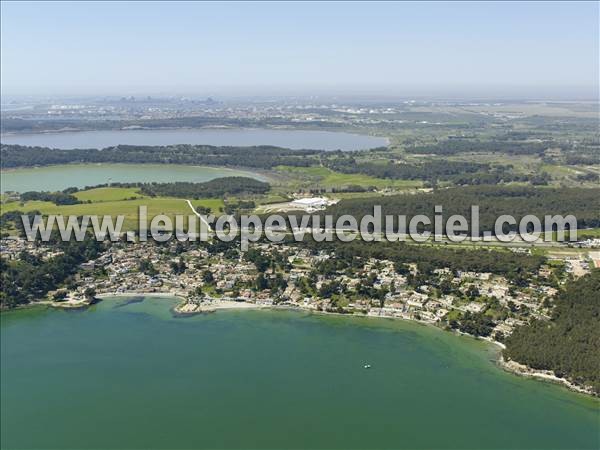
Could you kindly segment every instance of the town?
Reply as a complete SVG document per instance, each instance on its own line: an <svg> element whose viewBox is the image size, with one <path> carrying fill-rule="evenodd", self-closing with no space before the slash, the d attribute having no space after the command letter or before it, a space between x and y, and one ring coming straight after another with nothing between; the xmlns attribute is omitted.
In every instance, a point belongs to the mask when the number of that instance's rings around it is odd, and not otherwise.
<svg viewBox="0 0 600 450"><path fill-rule="evenodd" d="M385 317L417 321L459 331L501 343L517 326L532 318L548 319L551 310L552 299L566 280L583 276L600 263L598 251L548 259L532 277L515 281L490 272L454 271L446 267L439 267L427 274L420 271L416 262L399 267L390 260L365 258L351 268L336 264L336 255L328 251L302 247L296 244L263 242L254 243L247 252L241 252L237 242L148 242L135 243L121 242L104 243L108 246L97 258L81 263L76 274L65 283L65 287L49 292L46 300L39 303L65 308L85 307L103 297L130 295L161 295L178 297L182 300L173 310L174 315L198 314L229 308L294 308L317 312ZM47 260L61 254L54 248L12 236L1 240L2 257L8 259L37 258ZM511 248L512 253L528 253L529 249Z"/></svg>

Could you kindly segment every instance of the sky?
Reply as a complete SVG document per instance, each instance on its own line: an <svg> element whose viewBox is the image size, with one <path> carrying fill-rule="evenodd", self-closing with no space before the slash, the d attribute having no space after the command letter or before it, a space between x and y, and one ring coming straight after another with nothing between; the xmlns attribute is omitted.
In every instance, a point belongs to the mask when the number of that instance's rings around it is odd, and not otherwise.
<svg viewBox="0 0 600 450"><path fill-rule="evenodd" d="M3 95L109 95L113 94L288 95L343 93L394 95L496 95L598 97L599 75L599 3L595 2L416 3L370 2L201 2L1 2L1 86Z"/></svg>

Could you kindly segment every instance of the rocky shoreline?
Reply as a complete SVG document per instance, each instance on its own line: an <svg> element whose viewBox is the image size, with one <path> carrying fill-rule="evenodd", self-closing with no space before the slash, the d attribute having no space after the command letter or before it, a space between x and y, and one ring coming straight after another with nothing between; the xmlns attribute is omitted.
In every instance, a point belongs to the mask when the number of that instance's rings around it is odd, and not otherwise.
<svg viewBox="0 0 600 450"><path fill-rule="evenodd" d="M497 363L500 368L510 373L528 378L534 378L541 381L549 382L555 384L559 384L573 391L595 397L600 397L590 387L578 385L564 378L557 377L552 371L546 370L538 370L512 360L506 360L501 352Z"/></svg>
<svg viewBox="0 0 600 450"><path fill-rule="evenodd" d="M269 307L271 307L266 305L258 305L253 303L249 303L241 301L229 300L212 300L200 302L185 300L173 308L173 312L177 315L181 316L194 315L204 313L210 313L218 310L233 309L259 309Z"/></svg>

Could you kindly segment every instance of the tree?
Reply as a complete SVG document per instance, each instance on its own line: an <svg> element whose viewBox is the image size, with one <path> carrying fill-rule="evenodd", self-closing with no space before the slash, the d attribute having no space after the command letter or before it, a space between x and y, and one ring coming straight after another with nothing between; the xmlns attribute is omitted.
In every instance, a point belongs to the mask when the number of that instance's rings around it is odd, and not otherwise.
<svg viewBox="0 0 600 450"><path fill-rule="evenodd" d="M470 285L472 286L469 286L466 292L467 297L471 300L475 300L480 294L479 290L474 285Z"/></svg>
<svg viewBox="0 0 600 450"><path fill-rule="evenodd" d="M193 296L198 297L202 297L203 293L202 287L201 286L197 286L197 287L190 291L190 295Z"/></svg>
<svg viewBox="0 0 600 450"><path fill-rule="evenodd" d="M141 259L138 264L138 267L139 271L149 276L154 276L157 274L157 270L149 259Z"/></svg>
<svg viewBox="0 0 600 450"><path fill-rule="evenodd" d="M439 288L442 294L444 295L448 295L452 293L454 289L452 283L447 279L443 279L440 283Z"/></svg>
<svg viewBox="0 0 600 450"><path fill-rule="evenodd" d="M263 273L259 273L255 281L255 286L256 290L260 290L259 291L267 289L269 286L268 281L265 277Z"/></svg>
<svg viewBox="0 0 600 450"><path fill-rule="evenodd" d="M249 249L244 256L245 259L255 264L256 267L259 272L264 272L271 264L271 260L261 252L256 249Z"/></svg>
<svg viewBox="0 0 600 450"><path fill-rule="evenodd" d="M186 269L187 268L185 263L181 257L178 261L171 261L170 265L172 272L173 273L177 275L184 273Z"/></svg>
<svg viewBox="0 0 600 450"><path fill-rule="evenodd" d="M384 286L379 289L376 290L376 294L375 297L379 302L380 308L383 308L385 304L385 299L388 293L389 293L389 289Z"/></svg>
<svg viewBox="0 0 600 450"><path fill-rule="evenodd" d="M205 283L210 284L212 284L214 281L214 277L211 271L207 269L203 271L202 275L202 279Z"/></svg>
<svg viewBox="0 0 600 450"><path fill-rule="evenodd" d="M58 290L60 291L55 292L52 297L54 301L58 302L63 301L66 297L66 291L62 290Z"/></svg>
<svg viewBox="0 0 600 450"><path fill-rule="evenodd" d="M319 290L319 296L323 298L330 298L335 294L339 293L341 286L340 282L336 280L330 281L332 282L322 284Z"/></svg>

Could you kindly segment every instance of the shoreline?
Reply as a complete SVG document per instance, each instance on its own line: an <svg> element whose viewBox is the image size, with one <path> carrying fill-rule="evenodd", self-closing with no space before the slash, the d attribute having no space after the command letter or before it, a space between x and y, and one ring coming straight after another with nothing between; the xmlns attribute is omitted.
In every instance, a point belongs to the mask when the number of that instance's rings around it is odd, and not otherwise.
<svg viewBox="0 0 600 450"><path fill-rule="evenodd" d="M12 173L22 170L35 169L39 169L47 167L59 167L63 166L67 167L84 166L106 166L115 165L130 166L134 165L149 166L158 166L162 167L169 166L177 166L218 170L223 170L237 172L244 172L248 174L260 175L262 177L268 178L267 171L262 170L253 170L253 168L241 166L198 165L162 163L154 162L147 163L139 162L134 162L130 163L126 162L74 162L70 163L48 164L42 165L22 166L14 167L0 168L0 173Z"/></svg>
<svg viewBox="0 0 600 450"><path fill-rule="evenodd" d="M326 127L283 125L247 126L224 125L190 126L168 126L148 127L141 125L132 125L127 127L95 128L86 129L76 128L65 128L52 130L52 129L32 131L11 131L0 133L0 139L4 137L46 135L73 133L110 132L120 131L124 132L131 131L192 131L196 130L200 131L205 130L276 130L299 131L321 131L335 133L340 133L355 134L359 136L367 136L381 138L386 140L386 146L391 145L391 138L389 134L366 132L360 128L352 128L354 127L340 129L336 127Z"/></svg>
<svg viewBox="0 0 600 450"><path fill-rule="evenodd" d="M10 174L19 175L18 171L30 171L49 168L103 167L110 169L111 166L122 166L149 167L154 166L161 169L172 167L172 168L199 169L213 171L231 172L231 174L221 174L207 181L227 177L244 177L268 183L277 182L278 172L261 169L254 169L250 167L238 166L200 165L175 164L152 162L148 163L136 162L129 163L125 162L74 162L68 163L11 167L5 168L0 166L0 175L5 174ZM102 187L116 187L109 184L130 183L148 184L150 181L140 181L126 182L115 181ZM88 187L93 189L104 184L103 183L89 186L82 186L77 189L84 192ZM23 191L15 191L8 189L0 189L0 193L14 192L21 193Z"/></svg>
<svg viewBox="0 0 600 450"><path fill-rule="evenodd" d="M372 314L348 314L336 312L331 312L304 307L300 305L260 305L244 302L239 302L227 300L215 302L222 305L191 311L176 311L176 308L187 303L185 300L173 309L178 316L184 316L215 312L219 310L264 309L279 310L283 309L307 312L313 314L358 317L374 318L396 320L402 320L427 326L431 326L445 332L449 331L458 336L467 336L473 339L485 341L499 350L496 355L495 365L500 369L508 373L526 378L532 378L538 381L559 385L568 389L568 390L596 398L600 397L590 389L576 384L564 378L557 377L549 371L537 370L517 362L505 360L501 351L507 347L502 343L486 337L475 336L455 330L447 330L432 323L420 320L408 319L401 317ZM154 296L168 296L181 299L181 295L167 294L154 294ZM121 296L136 295L147 295L142 293L124 294Z"/></svg>
<svg viewBox="0 0 600 450"><path fill-rule="evenodd" d="M99 299L103 299L113 297L135 297L139 296L148 297L167 297L179 299L184 299L184 296L176 293L149 292L148 292L128 291L123 293L117 292L113 293L107 292L96 294L95 297Z"/></svg>
<svg viewBox="0 0 600 450"><path fill-rule="evenodd" d="M134 297L149 297L181 300L170 310L175 317L183 317L229 310L260 310L260 309L301 311L313 314L398 320L434 327L443 332L449 331L458 336L467 336L476 340L484 341L500 350L496 354L495 365L500 369L513 375L561 386L571 391L594 398L600 397L589 388L578 385L564 378L559 378L549 371L534 369L526 365L504 358L502 351L507 346L490 338L475 336L455 330L447 330L435 324L420 320L407 319L402 317L371 314L348 314L336 312L331 312L304 307L300 305L263 305L241 301L212 299L204 304L189 302L184 295L173 292L146 292L130 291L132 292L106 293L96 294L95 299L101 300L113 298ZM57 309L80 309L92 306L95 302L82 302L75 305L61 305L61 302L45 301L41 301L15 307L15 310L44 306ZM185 309L184 307L190 304L197 305L193 308Z"/></svg>
<svg viewBox="0 0 600 450"><path fill-rule="evenodd" d="M502 354L500 351L496 366L509 373L526 378L531 378L536 380L561 386L575 392L596 398L600 397L599 395L594 393L591 389L576 384L564 378L556 377L551 371L534 369L528 366L512 360L506 360Z"/></svg>

